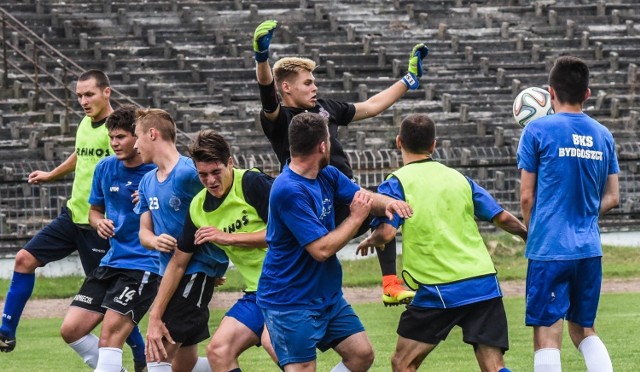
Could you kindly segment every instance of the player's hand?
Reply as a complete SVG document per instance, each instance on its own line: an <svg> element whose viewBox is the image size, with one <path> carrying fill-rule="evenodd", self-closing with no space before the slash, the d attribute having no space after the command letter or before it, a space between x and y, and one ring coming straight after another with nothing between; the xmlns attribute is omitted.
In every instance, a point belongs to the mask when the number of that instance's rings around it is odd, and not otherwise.
<svg viewBox="0 0 640 372"><path fill-rule="evenodd" d="M354 218L359 221L364 221L368 216L371 210L373 202L372 195L368 192L360 190L356 192L350 205L350 217Z"/></svg>
<svg viewBox="0 0 640 372"><path fill-rule="evenodd" d="M50 180L50 172L40 171L41 170L37 170L29 174L28 179L28 183L31 184L38 184L42 183L47 182Z"/></svg>
<svg viewBox="0 0 640 372"><path fill-rule="evenodd" d="M373 254L376 252L376 248L381 248L379 249L384 250L385 246L384 244L380 245L374 244L371 239L371 236L370 236L358 244L358 246L356 249L356 255L360 255L364 257L365 257L369 254Z"/></svg>
<svg viewBox="0 0 640 372"><path fill-rule="evenodd" d="M227 278L225 277L215 277L214 280L214 287L218 287L224 285L226 282Z"/></svg>
<svg viewBox="0 0 640 372"><path fill-rule="evenodd" d="M393 220L395 213L401 218L406 219L411 217L413 213L411 206L407 203L403 201L399 200L393 200L386 205L385 212L386 217L390 220Z"/></svg>
<svg viewBox="0 0 640 372"><path fill-rule="evenodd" d="M167 253L173 252L177 247L177 240L173 236L166 234L162 234L156 237L155 242L153 245L156 250L160 252Z"/></svg>
<svg viewBox="0 0 640 372"><path fill-rule="evenodd" d="M136 205L139 201L139 194L137 189L131 196L132 200L132 204Z"/></svg>
<svg viewBox="0 0 640 372"><path fill-rule="evenodd" d="M268 59L269 55L269 48L271 39L273 36L274 31L277 27L278 23L276 20L268 20L263 22L255 29L254 34L253 43L253 47L255 54L255 60L258 62L264 62Z"/></svg>
<svg viewBox="0 0 640 372"><path fill-rule="evenodd" d="M175 344L168 330L162 320L151 316L149 319L147 330L147 340L145 352L148 361L158 361L166 359L168 355L163 342L163 337L168 343Z"/></svg>
<svg viewBox="0 0 640 372"><path fill-rule="evenodd" d="M224 245L228 245L232 244L231 238L232 238L231 234L227 233L212 226L206 226L198 229L195 234L195 238L194 243L198 245L203 244L209 242L216 244Z"/></svg>
<svg viewBox="0 0 640 372"><path fill-rule="evenodd" d="M420 43L415 45L410 54L409 60L408 71L406 75L402 79L403 83L406 85L408 89L413 90L417 89L419 86L419 79L423 74L423 59L429 54L429 50L424 43Z"/></svg>
<svg viewBox="0 0 640 372"><path fill-rule="evenodd" d="M96 230L99 236L104 239L107 239L114 236L115 234L115 229L113 221L105 218L97 222L96 226Z"/></svg>

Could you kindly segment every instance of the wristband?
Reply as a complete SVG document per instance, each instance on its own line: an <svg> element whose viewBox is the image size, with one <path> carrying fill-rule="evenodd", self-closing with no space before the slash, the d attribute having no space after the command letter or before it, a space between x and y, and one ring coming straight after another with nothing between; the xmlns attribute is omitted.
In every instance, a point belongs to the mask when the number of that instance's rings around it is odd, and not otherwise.
<svg viewBox="0 0 640 372"><path fill-rule="evenodd" d="M409 90L414 90L418 88L419 86L419 81L415 74L411 72L407 72L407 73L401 80L406 86Z"/></svg>
<svg viewBox="0 0 640 372"><path fill-rule="evenodd" d="M267 50L260 52L255 52L255 60L260 63L263 62L267 61L267 60L269 56L269 51L267 48Z"/></svg>

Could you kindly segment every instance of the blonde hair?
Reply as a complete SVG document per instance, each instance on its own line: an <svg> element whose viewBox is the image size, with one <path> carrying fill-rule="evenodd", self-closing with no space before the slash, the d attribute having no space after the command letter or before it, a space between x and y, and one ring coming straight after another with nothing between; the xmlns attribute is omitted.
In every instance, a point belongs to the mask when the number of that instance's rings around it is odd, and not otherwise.
<svg viewBox="0 0 640 372"><path fill-rule="evenodd" d="M316 62L310 59L305 58L293 57L286 57L279 60L274 64L273 69L273 73L276 84L278 87L284 81L288 79L292 76L294 76L303 71L313 72L316 67Z"/></svg>
<svg viewBox="0 0 640 372"><path fill-rule="evenodd" d="M159 131L161 139L175 143L176 141L176 124L170 114L164 110L155 108L143 109L141 108L136 110L135 114L136 120L136 126L140 126L143 130L143 133L147 133L152 127Z"/></svg>

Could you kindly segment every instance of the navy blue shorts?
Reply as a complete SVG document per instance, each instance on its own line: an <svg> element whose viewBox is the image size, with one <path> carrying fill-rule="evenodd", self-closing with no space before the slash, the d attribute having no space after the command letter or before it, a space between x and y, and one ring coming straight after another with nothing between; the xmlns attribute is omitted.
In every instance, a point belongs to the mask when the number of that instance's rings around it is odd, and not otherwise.
<svg viewBox="0 0 640 372"><path fill-rule="evenodd" d="M316 310L280 310L262 309L265 320L271 339L272 345L278 357L280 366L285 366L292 363L301 363L316 360L316 348L325 351L336 346L350 336L365 330L360 320L351 307L344 298L340 298L336 303L325 308Z"/></svg>
<svg viewBox="0 0 640 372"><path fill-rule="evenodd" d="M244 296L237 301L225 315L234 318L246 326L257 335L260 340L264 327L264 318L261 310L256 303L256 296L255 292L246 292ZM256 346L260 346L259 342Z"/></svg>
<svg viewBox="0 0 640 372"><path fill-rule="evenodd" d="M63 207L59 215L41 230L25 245L24 249L45 265L51 262L60 260L70 255L75 251L78 251L85 275L89 275L94 269L98 267L102 258L109 249L109 241L100 237L95 230L88 225L81 227L73 222L70 214L67 208Z"/></svg>
<svg viewBox="0 0 640 372"><path fill-rule="evenodd" d="M573 260L547 261L529 260L528 265L526 285L526 326L550 326L562 318L587 328L593 327L599 302L602 276L601 256L585 259Z"/></svg>

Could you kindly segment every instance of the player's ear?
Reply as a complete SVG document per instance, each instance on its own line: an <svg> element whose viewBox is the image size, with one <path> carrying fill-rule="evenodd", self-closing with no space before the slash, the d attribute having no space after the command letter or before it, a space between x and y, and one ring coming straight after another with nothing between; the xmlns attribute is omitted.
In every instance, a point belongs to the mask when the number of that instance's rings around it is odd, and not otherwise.
<svg viewBox="0 0 640 372"><path fill-rule="evenodd" d="M233 167L233 157L229 157L228 164L227 162L227 167L229 168Z"/></svg>
<svg viewBox="0 0 640 372"><path fill-rule="evenodd" d="M401 150L402 148L402 143L399 135L397 135L395 139L396 146L398 150Z"/></svg>
<svg viewBox="0 0 640 372"><path fill-rule="evenodd" d="M591 95L590 87L589 89L588 87L585 93L585 96L583 100L584 103Z"/></svg>
<svg viewBox="0 0 640 372"><path fill-rule="evenodd" d="M434 139L431 145L428 149L428 152L432 154L433 154L436 148L437 140L438 139Z"/></svg>

